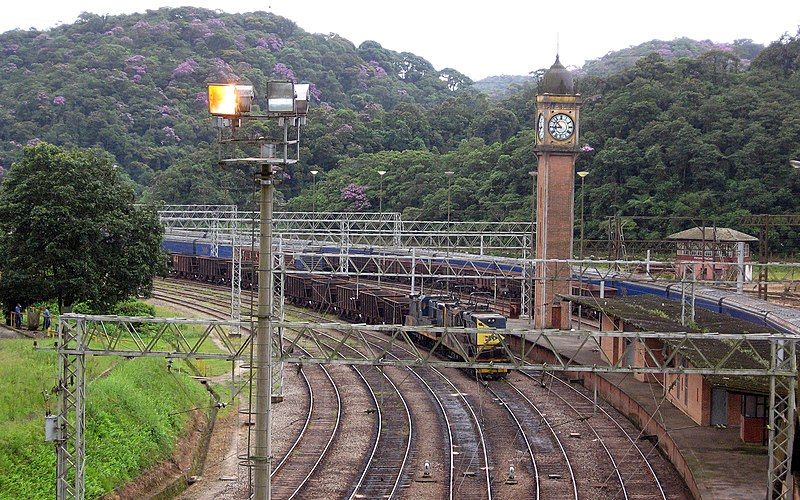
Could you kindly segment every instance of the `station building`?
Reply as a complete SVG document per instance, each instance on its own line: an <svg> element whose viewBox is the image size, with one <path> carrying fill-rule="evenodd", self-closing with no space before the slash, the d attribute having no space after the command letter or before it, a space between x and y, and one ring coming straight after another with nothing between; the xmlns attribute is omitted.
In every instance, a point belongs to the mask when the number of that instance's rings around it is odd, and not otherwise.
<svg viewBox="0 0 800 500"><path fill-rule="evenodd" d="M722 426L739 429L739 437L746 443L766 444L769 387L765 377L743 377L709 376L694 374L672 375L638 373L634 375L637 380L659 386L654 395L665 396L667 400L700 426ZM695 321L684 326L681 322L681 303L649 295L626 296L625 298L569 295L560 297L561 327L613 332L653 331L674 332L769 333L768 329L756 324L698 308L695 312ZM646 339L647 347L636 341L622 337L608 337L601 340L601 358L610 364L635 367L653 366L656 358L660 363L671 357L672 366L693 367L692 350L682 350L678 342L666 342L656 339ZM752 357L738 353L734 361L737 366L749 368L763 368L763 360L770 358L770 348L766 342L750 342ZM730 350L721 341L711 339L694 342L710 362L721 360ZM689 315L688 304L682 314Z"/></svg>
<svg viewBox="0 0 800 500"><path fill-rule="evenodd" d="M741 262L744 268L744 281L752 281L752 266L750 258L750 243L758 241L755 237L730 228L720 227L695 227L669 235L667 239L676 241L676 277L681 278L689 278L693 276L696 280L723 281L736 281L738 273L737 263Z"/></svg>

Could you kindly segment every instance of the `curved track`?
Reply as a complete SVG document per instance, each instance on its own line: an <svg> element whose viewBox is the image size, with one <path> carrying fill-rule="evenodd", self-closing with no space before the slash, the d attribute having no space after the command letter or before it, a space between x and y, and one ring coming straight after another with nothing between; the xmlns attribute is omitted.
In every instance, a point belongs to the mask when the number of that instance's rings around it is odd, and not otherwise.
<svg viewBox="0 0 800 500"><path fill-rule="evenodd" d="M520 371L526 382L492 382L488 388L505 409L518 430L535 482L535 495L525 498L579 498L609 498L636 499L667 498L660 480L649 459L652 450L646 453L637 443L637 438L631 435L629 421L620 422L601 406L595 408L592 399L568 383L551 374L541 375L542 379ZM491 471L492 466L480 420L466 396L440 371L432 367L408 369L429 391L441 411L442 431L450 445L448 498L493 498ZM393 388L388 393L389 399L395 398L393 416L408 418L409 428L405 442L390 438L392 450L403 449L403 459L391 458L384 467L377 439L357 485L351 490L350 498L394 497L399 495L403 467L412 448L409 406L402 399L401 392L388 376L374 368L362 369L366 373L371 372L367 386L385 383ZM229 306L229 292L200 284L186 283L191 290L181 289L184 305L187 298L216 302L223 307ZM292 308L292 314L318 320L324 317L299 309ZM394 356L403 357L402 347L394 345ZM387 411L380 414L382 428L386 427ZM593 439L575 437L588 430ZM380 343L382 335L365 333ZM384 468L400 470L388 476ZM570 417L553 418L563 414L567 407Z"/></svg>
<svg viewBox="0 0 800 500"><path fill-rule="evenodd" d="M308 387L310 400L309 411L305 424L300 434L284 456L275 467L271 475L273 483L272 491L275 498L293 498L298 495L312 476L318 469L339 431L342 413L342 404L340 394L334 380L324 366L306 367L300 372ZM316 384L318 388L315 399L313 388ZM308 374L314 381L314 385L309 381Z"/></svg>
<svg viewBox="0 0 800 500"><path fill-rule="evenodd" d="M649 499L657 498L666 499L666 495L660 480L647 456L638 445L633 437L625 429L622 424L600 405L595 406L593 400L565 381L549 372L545 376L550 384L539 384L570 409L579 420L583 421L602 446L614 468L603 480L602 485L607 486L616 480L619 484L618 488L609 488L612 498ZM525 372L521 372L524 377L536 381L533 376Z"/></svg>

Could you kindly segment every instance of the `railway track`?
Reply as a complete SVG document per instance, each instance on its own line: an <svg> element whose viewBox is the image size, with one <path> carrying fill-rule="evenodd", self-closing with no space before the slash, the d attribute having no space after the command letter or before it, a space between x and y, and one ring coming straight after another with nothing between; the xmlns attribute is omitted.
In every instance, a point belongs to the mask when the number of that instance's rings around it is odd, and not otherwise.
<svg viewBox="0 0 800 500"><path fill-rule="evenodd" d="M463 392L441 371L432 367L408 369L424 384L433 395L442 413L451 450L449 467L448 498L488 498L493 499L489 460L482 426L472 406ZM304 311L298 312L307 319L315 320L326 319L322 316ZM402 349L395 344L392 355L395 359L401 358L396 351ZM366 336L377 337L365 331Z"/></svg>
<svg viewBox="0 0 800 500"><path fill-rule="evenodd" d="M304 487L323 461L339 431L342 414L342 403L339 391L333 378L324 366L317 365L305 368L299 372L306 384L310 400L308 413L303 428L289 449L276 465L271 474L273 485L273 495L277 498L295 498Z"/></svg>
<svg viewBox="0 0 800 500"><path fill-rule="evenodd" d="M431 392L446 421L448 438L452 450L449 469L449 498L492 498L492 493L489 461L482 429L475 411L467 400L465 394L454 385L445 374L433 368L420 368L411 370ZM356 497L372 497L369 491L373 486L371 477L375 474L364 474L364 487L360 484L354 493ZM313 320L330 320L321 315L298 309L291 308L292 314ZM476 496L471 495L476 477L485 485L477 490L483 494ZM208 301L202 290L195 290L187 296ZM220 294L215 302L223 306L228 304ZM159 286L154 296L161 299L163 287ZM386 483L385 478L381 479L381 474L376 474L378 483ZM376 463L376 470L385 469L384 465ZM377 455L382 460L383 453ZM367 490L362 492L359 488Z"/></svg>
<svg viewBox="0 0 800 500"><path fill-rule="evenodd" d="M369 369L353 368L369 390L377 415L377 427L370 455L349 498L366 498L393 497L397 492L411 450L412 420L405 398L391 379L381 372ZM338 433L342 407L339 392L333 379L324 366L312 364L311 368L305 367L301 372L309 388L310 407L305 426L286 454L278 463L272 473L274 495L278 498L297 498L303 491L313 474L317 473ZM218 309L204 306L198 300L202 300L225 307L228 303L220 298L210 299L200 292L190 293L178 287L169 287L181 297L172 296L159 285L153 294L154 298L218 317L225 314ZM316 399L312 390L313 385L307 378L306 371L310 374L322 374L327 380L330 390L318 390ZM381 389L387 385L394 391L386 394ZM392 411L381 411L382 406ZM197 300L186 300L188 296ZM404 411L393 411L401 407Z"/></svg>
<svg viewBox="0 0 800 500"><path fill-rule="evenodd" d="M550 374L543 376L548 380L545 385L528 373L521 373L522 380L511 382L491 382L488 388L516 426L518 437L529 460L517 472L522 474L527 466L535 482L530 498L617 498L668 498L651 462L652 449L647 453L640 448L635 437L637 432L630 422L620 417L615 418L601 406L595 408L593 400L568 383ZM494 480L489 472L493 469L481 423L466 395L440 371L429 367L409 370L426 386L441 413L441 431L450 445L449 476L449 498L492 498ZM224 307L229 307L229 292L208 288L192 283L180 289L190 298L213 301ZM352 491L351 498L383 496L359 483ZM330 319L304 310L291 308L291 314L313 320ZM401 481L399 476L388 497L397 496ZM399 346L394 345L393 356L405 356ZM381 342L380 334L367 334L377 343ZM570 416L557 419L553 416L563 414L567 408ZM580 436L588 431L589 439ZM660 462L665 459L654 453ZM386 375L371 369L376 375ZM369 477L364 469L363 478ZM486 486L477 487L478 481Z"/></svg>
<svg viewBox="0 0 800 500"><path fill-rule="evenodd" d="M601 405L595 406L594 401L569 383L550 373L540 375L540 380L526 372L519 372L527 384L521 381L510 385L524 385L524 390L517 387L520 392L534 395L546 412L551 413L560 406L569 408L571 416L556 423L551 423L563 428L570 437L561 441L567 452L577 456L584 455L584 459L579 462L584 470L578 474L578 491L581 497L598 495L604 498L639 499L667 498L660 480L648 458L622 423ZM587 443L580 428L589 432L594 438ZM604 462L604 467L586 467ZM586 453L591 451L594 461ZM624 424L633 427L626 419ZM661 458L656 452L656 457Z"/></svg>
<svg viewBox="0 0 800 500"><path fill-rule="evenodd" d="M395 383L381 369L353 367L371 391L377 412L377 437L365 466L349 498L390 498L396 495L408 461L411 447L411 439L413 428L413 421L406 399ZM366 357L357 350L347 346L340 346L362 357ZM337 339L320 331L335 344ZM387 392L383 390L387 385L392 389ZM330 345L322 346L331 349Z"/></svg>

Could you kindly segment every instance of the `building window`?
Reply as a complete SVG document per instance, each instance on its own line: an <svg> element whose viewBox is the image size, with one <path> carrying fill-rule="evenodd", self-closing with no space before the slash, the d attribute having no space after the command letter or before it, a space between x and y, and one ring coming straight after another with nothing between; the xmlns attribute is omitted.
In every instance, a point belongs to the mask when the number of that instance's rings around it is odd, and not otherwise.
<svg viewBox="0 0 800 500"><path fill-rule="evenodd" d="M744 394L742 398L742 403L741 412L744 417L749 418L766 418L767 397L763 395Z"/></svg>

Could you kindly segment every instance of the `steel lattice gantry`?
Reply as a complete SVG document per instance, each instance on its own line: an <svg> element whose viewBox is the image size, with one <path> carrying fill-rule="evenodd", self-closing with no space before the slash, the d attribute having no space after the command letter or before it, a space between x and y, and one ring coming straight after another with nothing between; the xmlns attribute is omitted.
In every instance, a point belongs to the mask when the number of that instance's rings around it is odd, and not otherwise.
<svg viewBox="0 0 800 500"><path fill-rule="evenodd" d="M636 332L602 332L514 329L498 330L500 345L511 361L504 363L489 363L478 360L461 340L465 333L476 333L476 329L430 327L413 327L414 331L427 330L439 333L443 343L447 338L463 356L464 361L440 360L433 354L437 346L423 348L412 343L409 334L412 328L395 325L372 326L335 323L316 323L275 321L274 326L282 334L273 336L273 365L281 362L411 367L436 366L471 368L499 368L558 372L697 374L710 375L769 377L770 384L769 468L767 482L768 498L791 498L788 482L790 472L796 410L797 335ZM159 357L169 359L218 359L234 361L247 359L251 341L252 323L220 320L64 315L59 320L59 341L56 348L59 362L58 400L57 497L83 499L85 476L85 356ZM575 361L580 352L597 352L604 337L623 337L628 339L626 350L641 349L646 361L642 367L624 366L625 352L612 364L581 365ZM553 348L563 336L578 340L578 351L568 357L556 354L553 364L528 361L535 345ZM700 345L711 338L727 348L726 354L710 362L703 354ZM648 339L657 339L670 344L669 354L662 356L649 347ZM411 352L406 359L392 360L389 351L399 343ZM336 330L342 336L337 346L326 347L325 331ZM346 345L364 353L366 357L348 357L338 352L336 347ZM679 355L699 360L697 366L683 367L675 361ZM301 345L316 345L319 354L302 355ZM183 325L192 325L201 333L188 336ZM228 331L237 326L244 334L233 338ZM368 332L381 332L381 342L368 337ZM738 364L744 355L753 361L747 366ZM520 338L529 342L511 342Z"/></svg>
<svg viewBox="0 0 800 500"><path fill-rule="evenodd" d="M295 240L317 245L364 246L394 248L409 248L446 249L468 251L480 254L504 253L524 256L531 248L531 222L456 222L434 221L403 221L399 213L319 212L276 212L273 224L275 236L287 240ZM234 229L238 235L238 244L246 245L258 238L259 215L254 212L238 211L234 205L207 206L203 205L193 206L178 205L164 207L158 212L167 236L206 239L212 242L231 242L227 235Z"/></svg>

